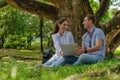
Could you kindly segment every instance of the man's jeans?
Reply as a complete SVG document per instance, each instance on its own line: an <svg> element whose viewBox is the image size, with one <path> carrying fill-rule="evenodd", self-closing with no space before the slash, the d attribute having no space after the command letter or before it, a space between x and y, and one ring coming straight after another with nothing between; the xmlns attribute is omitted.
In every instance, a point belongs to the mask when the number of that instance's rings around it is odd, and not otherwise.
<svg viewBox="0 0 120 80"><path fill-rule="evenodd" d="M85 54L81 54L78 59L73 65L83 64L87 64L96 63L99 61L100 61L95 55Z"/></svg>

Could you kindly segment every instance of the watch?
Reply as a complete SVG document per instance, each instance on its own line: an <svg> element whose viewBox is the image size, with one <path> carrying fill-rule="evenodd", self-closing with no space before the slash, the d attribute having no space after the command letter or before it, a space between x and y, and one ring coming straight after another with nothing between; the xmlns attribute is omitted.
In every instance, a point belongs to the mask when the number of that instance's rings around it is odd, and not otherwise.
<svg viewBox="0 0 120 80"><path fill-rule="evenodd" d="M86 48L85 49L84 53L87 53L88 52Z"/></svg>

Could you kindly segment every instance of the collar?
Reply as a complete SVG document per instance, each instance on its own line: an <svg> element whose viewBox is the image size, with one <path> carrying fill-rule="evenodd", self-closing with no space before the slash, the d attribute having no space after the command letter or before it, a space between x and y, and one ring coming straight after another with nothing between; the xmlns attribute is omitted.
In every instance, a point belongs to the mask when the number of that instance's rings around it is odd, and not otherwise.
<svg viewBox="0 0 120 80"><path fill-rule="evenodd" d="M88 33L93 33L96 27L94 25L90 32L88 30Z"/></svg>
<svg viewBox="0 0 120 80"><path fill-rule="evenodd" d="M66 30L62 35L62 36L61 36L59 32L56 34L61 37L63 36L67 33L66 32Z"/></svg>

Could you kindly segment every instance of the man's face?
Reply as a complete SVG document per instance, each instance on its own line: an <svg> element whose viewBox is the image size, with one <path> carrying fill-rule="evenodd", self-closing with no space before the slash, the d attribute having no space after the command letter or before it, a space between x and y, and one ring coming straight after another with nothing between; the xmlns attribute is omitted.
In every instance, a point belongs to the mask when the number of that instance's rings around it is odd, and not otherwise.
<svg viewBox="0 0 120 80"><path fill-rule="evenodd" d="M83 22L84 28L84 29L88 29L90 25L91 20L88 19L88 17L85 17Z"/></svg>

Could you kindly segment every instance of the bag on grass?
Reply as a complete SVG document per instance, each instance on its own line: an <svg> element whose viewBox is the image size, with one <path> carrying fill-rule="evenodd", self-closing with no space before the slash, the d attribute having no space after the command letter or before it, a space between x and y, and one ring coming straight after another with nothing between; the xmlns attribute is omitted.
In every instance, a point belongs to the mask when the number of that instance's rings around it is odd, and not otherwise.
<svg viewBox="0 0 120 80"><path fill-rule="evenodd" d="M45 51L47 52L43 52L42 60L42 64L46 62L53 56L54 52L55 51L49 50Z"/></svg>

